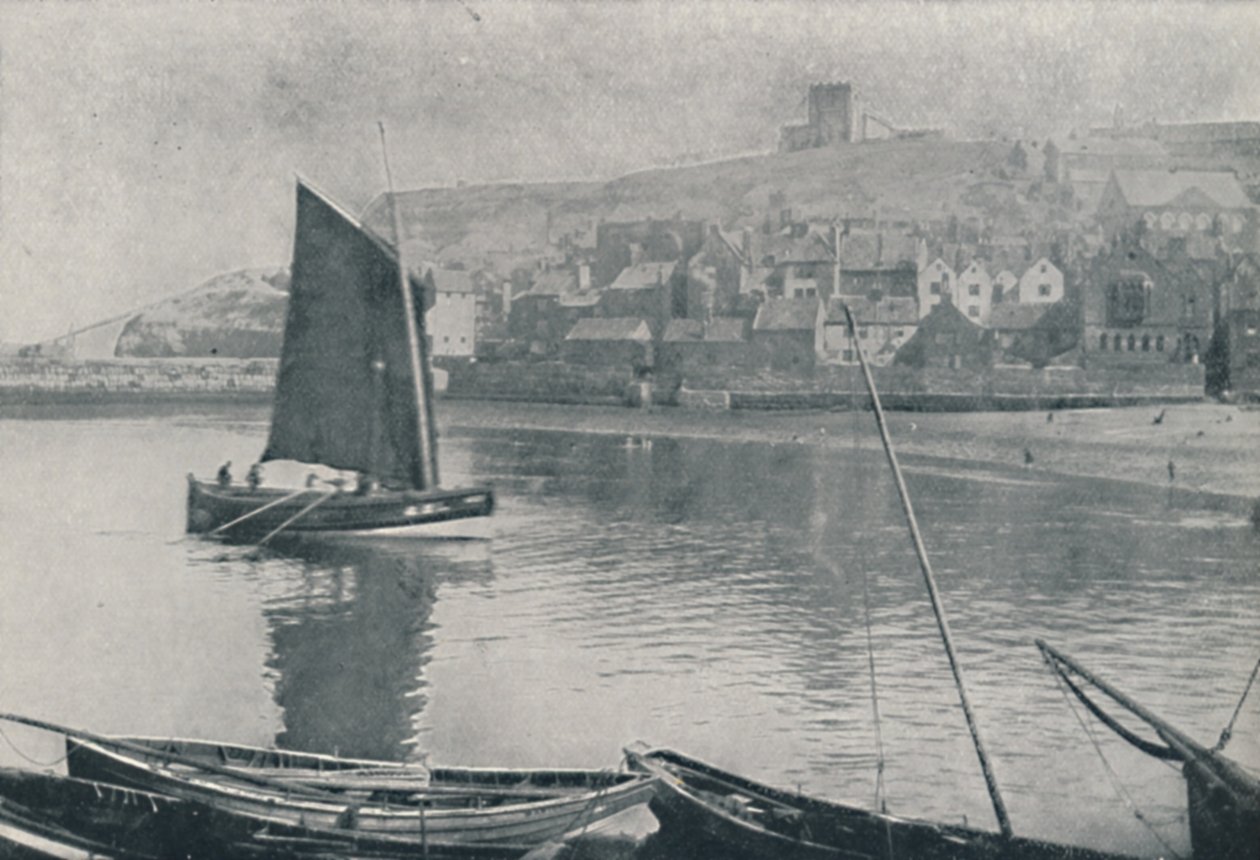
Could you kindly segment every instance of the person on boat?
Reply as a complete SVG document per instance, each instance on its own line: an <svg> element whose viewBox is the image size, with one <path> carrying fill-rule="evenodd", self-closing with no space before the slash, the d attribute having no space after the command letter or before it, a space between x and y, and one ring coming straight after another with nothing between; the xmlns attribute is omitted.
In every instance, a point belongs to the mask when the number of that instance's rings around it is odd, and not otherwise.
<svg viewBox="0 0 1260 860"><path fill-rule="evenodd" d="M262 467L258 462L251 465L247 475L247 482L251 491L256 491L262 483Z"/></svg>
<svg viewBox="0 0 1260 860"><path fill-rule="evenodd" d="M230 469L231 465L230 459L220 467L217 474L217 483L222 488L226 488L230 486L232 482L232 478Z"/></svg>
<svg viewBox="0 0 1260 860"><path fill-rule="evenodd" d="M374 477L368 472L360 472L357 477L357 481L355 491L355 495L364 496L370 494L378 488L378 483Z"/></svg>

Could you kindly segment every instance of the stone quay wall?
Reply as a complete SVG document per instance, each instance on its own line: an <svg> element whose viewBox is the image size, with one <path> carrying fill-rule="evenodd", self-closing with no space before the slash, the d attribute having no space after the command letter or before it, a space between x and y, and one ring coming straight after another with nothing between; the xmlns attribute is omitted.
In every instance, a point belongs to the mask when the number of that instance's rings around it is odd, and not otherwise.
<svg viewBox="0 0 1260 860"><path fill-rule="evenodd" d="M274 359L130 359L64 362L46 359L0 359L0 404L117 402L168 399L211 399L238 398L264 401L270 399L274 391L278 361Z"/></svg>

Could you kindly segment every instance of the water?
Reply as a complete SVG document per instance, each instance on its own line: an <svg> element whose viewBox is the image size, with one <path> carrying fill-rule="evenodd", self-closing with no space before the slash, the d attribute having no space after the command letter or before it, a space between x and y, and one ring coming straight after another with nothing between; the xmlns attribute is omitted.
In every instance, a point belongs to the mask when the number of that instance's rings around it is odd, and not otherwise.
<svg viewBox="0 0 1260 860"><path fill-rule="evenodd" d="M183 538L183 473L208 473L229 457L241 474L265 441L267 409L247 407L41 410L0 419L0 708L99 731L211 737L376 757L506 766L613 766L634 739L670 746L765 781L864 805L873 803L877 741L869 679L863 589L868 588L889 809L900 814L993 827L993 819L886 466L872 451L658 436L646 447L618 435L512 430L508 405L493 430L468 426L469 407L443 404L445 483L490 480L498 488L497 537L490 543L408 542L289 546L263 553ZM1017 833L1153 855L1167 852L1126 805L1136 804L1175 850L1186 851L1184 787L1177 772L1137 753L1091 722L1107 768L1031 644L1042 635L1193 736L1211 743L1229 718L1256 655L1260 613L1260 541L1239 516L1171 509L1161 492L1080 479L909 461L906 473L986 739ZM1229 753L1252 767L1260 766L1260 698L1251 698L1239 719ZM58 747L47 738L8 728L4 761L55 760Z"/></svg>

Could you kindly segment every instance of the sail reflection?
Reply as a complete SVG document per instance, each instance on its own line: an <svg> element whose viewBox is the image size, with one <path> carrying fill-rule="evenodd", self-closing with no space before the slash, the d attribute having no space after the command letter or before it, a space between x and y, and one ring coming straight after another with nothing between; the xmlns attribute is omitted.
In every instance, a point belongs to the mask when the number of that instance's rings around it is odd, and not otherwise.
<svg viewBox="0 0 1260 860"><path fill-rule="evenodd" d="M434 645L431 616L443 581L489 578L492 574L488 556L473 549L446 552L417 542L316 543L308 541L284 546L284 552L297 562L283 592L274 595L262 606L273 646L266 665L275 676L274 696L283 713L284 730L276 737L277 746L371 758L402 760L416 757L416 724L428 700L424 672Z"/></svg>

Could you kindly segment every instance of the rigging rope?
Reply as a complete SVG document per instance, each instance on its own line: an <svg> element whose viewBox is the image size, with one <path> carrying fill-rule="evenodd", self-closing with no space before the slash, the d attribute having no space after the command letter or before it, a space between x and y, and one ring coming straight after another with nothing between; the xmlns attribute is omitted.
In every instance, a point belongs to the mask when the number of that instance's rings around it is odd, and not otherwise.
<svg viewBox="0 0 1260 860"><path fill-rule="evenodd" d="M877 810L882 813L887 813L887 806L884 777L885 771L885 761L879 705L869 597L869 576L866 563L865 542L859 539L858 544L859 557L858 562L862 571L863 603L870 686L877 755L875 793L874 803ZM857 457L859 440L857 423L858 415L856 391L854 386L850 386L851 437L855 466L859 462ZM852 354L856 355L857 346L851 332L849 336Z"/></svg>
<svg viewBox="0 0 1260 860"><path fill-rule="evenodd" d="M1156 829L1153 822L1139 808L1102 751L1101 745L1089 723L1082 717L1064 685L1075 688L1062 672L1047 656L1046 661L1050 668L1057 687L1064 697L1070 711L1082 728L1095 750L1113 788L1135 817L1169 853L1172 857L1183 860L1182 855L1175 850ZM1090 703L1085 699L1081 699L1088 707Z"/></svg>
<svg viewBox="0 0 1260 860"><path fill-rule="evenodd" d="M1168 746L1156 744L1142 738L1123 725L1099 706L1062 671L1057 664L1051 664L1051 668L1093 715L1119 736L1141 751L1157 759L1172 760L1181 760L1181 756Z"/></svg>
<svg viewBox="0 0 1260 860"><path fill-rule="evenodd" d="M1227 725L1222 731L1216 745L1212 749L1213 753L1222 751L1232 737L1233 727L1260 669L1260 658L1256 664L1251 673L1248 681L1236 707Z"/></svg>
<svg viewBox="0 0 1260 860"><path fill-rule="evenodd" d="M69 756L69 752L51 761L47 762L37 760L29 756L18 747L1 728L0 730L0 736L6 743L16 754L29 763L41 767L52 767L65 761Z"/></svg>

